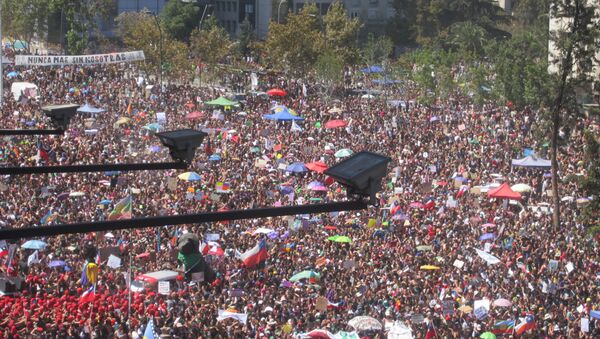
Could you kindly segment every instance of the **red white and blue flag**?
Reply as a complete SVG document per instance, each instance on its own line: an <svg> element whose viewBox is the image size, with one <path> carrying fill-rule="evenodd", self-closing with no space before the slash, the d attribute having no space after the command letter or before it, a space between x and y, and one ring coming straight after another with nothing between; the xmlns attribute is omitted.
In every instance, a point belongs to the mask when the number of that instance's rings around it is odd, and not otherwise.
<svg viewBox="0 0 600 339"><path fill-rule="evenodd" d="M244 262L244 265L248 268L252 268L260 265L264 263L268 256L268 251L266 243L263 238L257 245L251 249L245 252L240 255L240 259Z"/></svg>
<svg viewBox="0 0 600 339"><path fill-rule="evenodd" d="M515 326L515 332L517 335L521 335L530 330L535 328L536 326L535 320L533 316L534 315L528 315L524 318L520 319L520 323L519 324Z"/></svg>
<svg viewBox="0 0 600 339"><path fill-rule="evenodd" d="M91 285L80 297L79 300L79 304L90 303L88 302L93 302L95 298L95 285Z"/></svg>

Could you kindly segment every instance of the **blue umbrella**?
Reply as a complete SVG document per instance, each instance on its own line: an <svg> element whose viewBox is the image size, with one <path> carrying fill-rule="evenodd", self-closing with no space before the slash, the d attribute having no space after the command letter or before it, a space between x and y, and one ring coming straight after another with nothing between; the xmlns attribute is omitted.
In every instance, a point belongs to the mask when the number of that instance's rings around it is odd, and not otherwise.
<svg viewBox="0 0 600 339"><path fill-rule="evenodd" d="M26 242L20 247L27 249L37 250L41 250L45 248L47 245L46 243L40 240L30 240Z"/></svg>
<svg viewBox="0 0 600 339"><path fill-rule="evenodd" d="M100 204L103 205L108 205L113 201L106 199L104 199L100 201Z"/></svg>
<svg viewBox="0 0 600 339"><path fill-rule="evenodd" d="M12 78L16 77L20 74L19 73L15 71L12 71L8 73L7 76L7 77Z"/></svg>
<svg viewBox="0 0 600 339"><path fill-rule="evenodd" d="M486 240L493 239L495 238L495 234L493 233L487 233L480 236L479 240L482 241Z"/></svg>
<svg viewBox="0 0 600 339"><path fill-rule="evenodd" d="M13 44L13 48L16 50L22 50L27 49L28 44L27 43L27 42L20 40L15 40Z"/></svg>
<svg viewBox="0 0 600 339"><path fill-rule="evenodd" d="M156 123L151 123L147 125L142 127L144 129L149 130L153 132L157 132L162 129L162 126L160 124Z"/></svg>
<svg viewBox="0 0 600 339"><path fill-rule="evenodd" d="M154 145L156 146L150 146L149 149L150 151L156 153L154 152L159 152L161 149L161 147L159 146Z"/></svg>
<svg viewBox="0 0 600 339"><path fill-rule="evenodd" d="M217 154L213 154L209 157L209 161L219 161L221 160L221 156Z"/></svg>
<svg viewBox="0 0 600 339"><path fill-rule="evenodd" d="M297 173L307 172L308 170L304 164L305 163L299 162L294 162L286 167L286 171L288 172Z"/></svg>
<svg viewBox="0 0 600 339"><path fill-rule="evenodd" d="M296 120L300 121L305 119L304 118L296 115L293 115L290 111L286 109L285 110L281 109L283 110L277 111L273 114L268 114L263 116L265 119L281 121L289 121Z"/></svg>
<svg viewBox="0 0 600 339"><path fill-rule="evenodd" d="M280 188L280 192L285 195L289 194L293 192L294 192L294 188L290 186L281 186Z"/></svg>
<svg viewBox="0 0 600 339"><path fill-rule="evenodd" d="M383 72L383 68L380 66L369 66L369 67L361 69L360 71L364 73L381 73Z"/></svg>
<svg viewBox="0 0 600 339"><path fill-rule="evenodd" d="M57 267L64 266L66 265L65 261L59 260L54 260L50 262L48 266L51 267Z"/></svg>

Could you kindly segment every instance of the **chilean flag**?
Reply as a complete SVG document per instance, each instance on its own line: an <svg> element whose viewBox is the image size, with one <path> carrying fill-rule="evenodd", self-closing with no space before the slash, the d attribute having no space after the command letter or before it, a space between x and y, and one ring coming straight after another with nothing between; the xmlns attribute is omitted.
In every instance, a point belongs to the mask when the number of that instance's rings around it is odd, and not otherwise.
<svg viewBox="0 0 600 339"><path fill-rule="evenodd" d="M221 256L225 255L223 250L217 242L212 241L208 241L207 243L202 242L201 247L201 253L204 255L210 255Z"/></svg>
<svg viewBox="0 0 600 339"><path fill-rule="evenodd" d="M515 331L517 335L521 335L525 333L527 331L535 328L536 324L533 315L528 315L523 319L521 319L521 322L517 325L515 327Z"/></svg>
<svg viewBox="0 0 600 339"><path fill-rule="evenodd" d="M88 289L80 296L79 300L79 304L90 303L88 302L93 302L95 298L95 285L93 285Z"/></svg>
<svg viewBox="0 0 600 339"><path fill-rule="evenodd" d="M267 246L265 240L263 239L253 248L245 252L240 255L240 259L244 262L244 265L248 268L252 268L260 265L265 262L268 256Z"/></svg>

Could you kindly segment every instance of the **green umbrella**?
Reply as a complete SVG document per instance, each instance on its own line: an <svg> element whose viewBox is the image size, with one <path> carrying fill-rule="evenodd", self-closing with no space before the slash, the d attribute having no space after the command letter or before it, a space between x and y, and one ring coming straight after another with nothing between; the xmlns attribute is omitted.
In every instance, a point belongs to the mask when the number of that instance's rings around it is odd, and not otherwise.
<svg viewBox="0 0 600 339"><path fill-rule="evenodd" d="M233 106L238 104L238 102L232 101L227 99L223 97L219 97L219 98L214 100L205 102L205 104L209 105L222 106Z"/></svg>
<svg viewBox="0 0 600 339"><path fill-rule="evenodd" d="M289 281L294 282L301 281L299 280L306 279L312 279L310 278L320 279L320 274L316 272L308 270L295 274L289 280Z"/></svg>
<svg viewBox="0 0 600 339"><path fill-rule="evenodd" d="M486 339L495 339L497 338L496 335L491 332L485 332L479 336L481 337L479 338Z"/></svg>
<svg viewBox="0 0 600 339"><path fill-rule="evenodd" d="M350 238L346 236L335 235L335 236L328 237L327 240L340 243L350 243L352 242L351 238Z"/></svg>
<svg viewBox="0 0 600 339"><path fill-rule="evenodd" d="M353 154L353 151L349 149L340 149L335 153L335 157L338 158L340 158L349 156Z"/></svg>
<svg viewBox="0 0 600 339"><path fill-rule="evenodd" d="M478 144L480 143L478 139L474 138L475 139L470 139L469 142L471 144Z"/></svg>

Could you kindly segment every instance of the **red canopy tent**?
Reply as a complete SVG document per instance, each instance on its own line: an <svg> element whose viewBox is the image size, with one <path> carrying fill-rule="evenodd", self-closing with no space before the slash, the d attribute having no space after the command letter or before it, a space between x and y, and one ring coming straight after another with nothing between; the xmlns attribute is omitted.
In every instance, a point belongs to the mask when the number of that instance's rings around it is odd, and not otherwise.
<svg viewBox="0 0 600 339"><path fill-rule="evenodd" d="M508 183L503 183L502 185L496 188L489 191L488 192L488 197L493 198L498 198L514 200L521 200L522 198L521 194L512 190Z"/></svg>
<svg viewBox="0 0 600 339"><path fill-rule="evenodd" d="M312 171L314 171L318 173L324 173L324 171L328 169L327 165L324 163L320 161L315 161L317 162L313 162L305 164L305 167Z"/></svg>

